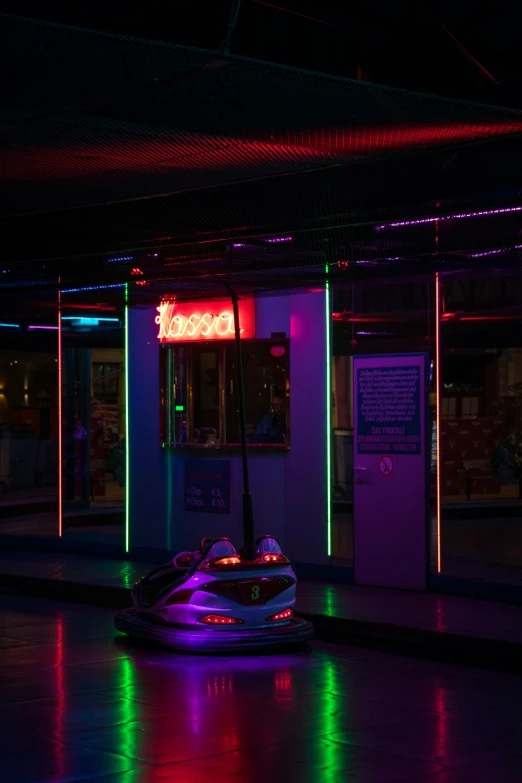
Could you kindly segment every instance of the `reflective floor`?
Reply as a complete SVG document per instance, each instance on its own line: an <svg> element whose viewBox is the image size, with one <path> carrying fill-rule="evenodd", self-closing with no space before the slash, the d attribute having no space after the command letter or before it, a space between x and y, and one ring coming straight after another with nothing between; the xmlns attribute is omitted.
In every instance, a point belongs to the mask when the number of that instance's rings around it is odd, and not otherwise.
<svg viewBox="0 0 522 783"><path fill-rule="evenodd" d="M79 780L101 783L148 783L156 780L183 783L223 782L364 783L395 781L434 783L509 783L522 780L522 677L315 643L300 653L246 658L181 656L134 646L114 636L111 611L0 595L0 718L1 780L11 783L56 783Z"/></svg>

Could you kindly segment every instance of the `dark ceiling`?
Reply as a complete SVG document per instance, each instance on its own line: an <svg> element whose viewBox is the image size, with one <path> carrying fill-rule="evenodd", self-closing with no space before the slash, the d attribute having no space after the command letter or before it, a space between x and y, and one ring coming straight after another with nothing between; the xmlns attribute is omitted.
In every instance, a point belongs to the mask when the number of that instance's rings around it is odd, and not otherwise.
<svg viewBox="0 0 522 783"><path fill-rule="evenodd" d="M518 28L511 16L511 10L501 5L483 7L467 0L458 3L441 0L436 5L398 1L392 4L376 0L368 4L342 3L332 0L241 0L231 48L235 53L318 71L356 78L358 74L378 83L501 104L521 106L520 83L522 68ZM141 5L131 0L54 0L3 0L2 9L16 14L140 37L217 50L226 36L228 19L234 0L155 0Z"/></svg>
<svg viewBox="0 0 522 783"><path fill-rule="evenodd" d="M408 216L443 215L522 204L520 143L522 112L488 103L517 93L506 75L516 73L516 51L512 71L492 54L500 50L492 30L489 64L503 79L498 86L460 50L433 18L408 19L361 12L352 17L334 12L334 4L287 3L287 9L314 16L315 22L252 0L242 4L230 56L218 50L226 32L229 3L216 3L210 15L202 16L200 3L154 4L141 11L117 2L66 5L18 3L17 12L31 11L40 21L0 16L0 49L5 77L0 88L0 223L3 237L0 286L1 308L55 304L59 278L63 288L129 285L131 302L154 301L163 293L212 296L229 284L242 292L266 293L324 285L327 267L330 281L342 284L348 267L352 279L488 265L491 257L477 254L503 248L496 265L518 264L519 212L441 223L436 245L433 224L378 233L374 226ZM379 82L419 87L475 98L475 102L439 97L356 80L357 65ZM474 45L475 57L486 55L486 41L477 23L465 39ZM121 295L121 288L104 289L103 301ZM454 17L452 29L462 32L463 20ZM288 62L290 66L264 62L257 57ZM282 243L268 240L292 236ZM144 34L164 41L143 40Z"/></svg>

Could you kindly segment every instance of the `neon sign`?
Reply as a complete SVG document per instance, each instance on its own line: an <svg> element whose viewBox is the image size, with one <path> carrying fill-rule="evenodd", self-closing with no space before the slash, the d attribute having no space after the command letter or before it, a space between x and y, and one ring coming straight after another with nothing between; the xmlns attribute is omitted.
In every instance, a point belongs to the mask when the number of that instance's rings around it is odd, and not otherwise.
<svg viewBox="0 0 522 783"><path fill-rule="evenodd" d="M234 338L234 331L235 327L232 307L209 303L205 306L195 303L183 303L178 305L171 302L163 302L156 308L158 313L155 318L155 323L160 327L157 336L161 342L226 340ZM253 300L239 301L239 317L242 337L253 338Z"/></svg>

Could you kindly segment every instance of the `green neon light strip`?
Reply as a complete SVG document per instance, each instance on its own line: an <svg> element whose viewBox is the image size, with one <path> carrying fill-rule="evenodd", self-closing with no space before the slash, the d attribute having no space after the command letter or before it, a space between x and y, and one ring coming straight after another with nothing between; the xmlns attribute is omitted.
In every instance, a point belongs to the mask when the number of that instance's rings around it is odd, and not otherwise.
<svg viewBox="0 0 522 783"><path fill-rule="evenodd" d="M331 377L331 317L330 294L330 286L327 278L325 289L326 352L326 437L327 457L326 470L327 492L327 555L330 557L332 553L332 530L331 497L331 484L332 480L331 467ZM327 264L325 270L328 279L329 268Z"/></svg>
<svg viewBox="0 0 522 783"><path fill-rule="evenodd" d="M129 400L129 344L128 333L129 329L128 312L128 283L125 286L125 428L126 438L125 461L125 480L126 484L125 503L125 552L129 553L130 506L130 472L129 468L130 464Z"/></svg>

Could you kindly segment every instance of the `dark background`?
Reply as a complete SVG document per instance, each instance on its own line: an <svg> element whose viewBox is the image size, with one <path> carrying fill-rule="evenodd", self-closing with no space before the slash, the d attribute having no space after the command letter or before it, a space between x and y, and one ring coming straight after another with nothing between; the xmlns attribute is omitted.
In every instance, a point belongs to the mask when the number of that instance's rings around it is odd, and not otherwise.
<svg viewBox="0 0 522 783"><path fill-rule="evenodd" d="M519 27L515 17L515 6L507 3L484 4L467 2L415 3L352 3L339 0L274 0L270 3L258 0L242 0L231 49L236 53L330 73L386 84L518 107L522 105L519 85L522 74ZM167 0L144 3L142 8L128 0L97 0L74 2L38 2L27 0L1 2L2 9L11 13L126 34L214 49L219 48L225 38L232 0L193 0ZM445 31L444 26L471 55L466 55Z"/></svg>

